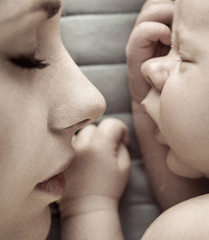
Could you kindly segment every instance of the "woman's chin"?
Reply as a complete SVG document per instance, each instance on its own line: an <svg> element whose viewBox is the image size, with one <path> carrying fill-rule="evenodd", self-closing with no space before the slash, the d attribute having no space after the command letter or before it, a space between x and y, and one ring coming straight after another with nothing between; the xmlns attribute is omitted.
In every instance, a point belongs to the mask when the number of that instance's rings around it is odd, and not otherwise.
<svg viewBox="0 0 209 240"><path fill-rule="evenodd" d="M51 208L47 207L43 211L37 218L32 221L34 223L31 223L30 229L33 229L34 231L35 232L31 232L31 238L27 238L29 239L33 239L46 240L47 237L50 229L51 221L51 216L50 209Z"/></svg>

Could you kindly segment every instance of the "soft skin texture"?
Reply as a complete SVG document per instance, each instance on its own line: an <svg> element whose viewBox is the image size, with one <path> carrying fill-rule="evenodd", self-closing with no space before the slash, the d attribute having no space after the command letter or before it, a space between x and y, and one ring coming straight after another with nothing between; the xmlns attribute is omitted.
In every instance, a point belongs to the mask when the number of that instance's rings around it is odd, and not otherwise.
<svg viewBox="0 0 209 240"><path fill-rule="evenodd" d="M192 1L192 5L189 1L178 1L173 27L172 40L172 48L169 54L164 57L152 59L144 63L142 67L142 72L149 82L151 82L152 87L143 103L148 113L156 123L159 129L159 142L164 144L169 147L167 155L167 163L170 170L181 176L191 178L208 177L209 173L209 163L208 159L209 153L209 137L209 127L208 123L209 119L209 85L208 76L209 72L208 67L209 58L208 43L209 34L208 29L208 14L209 4L207 0L203 5L200 1Z"/></svg>
<svg viewBox="0 0 209 240"><path fill-rule="evenodd" d="M169 193L173 194L175 200L181 200L185 197L188 198L195 194L204 192L204 186L198 188L198 181L188 181L184 178L176 177L171 172L183 177L193 178L208 177L208 137L209 97L208 66L209 58L208 45L207 41L209 37L208 28L208 19L209 1L201 2L197 0L185 1L187 0L177 0L174 15L174 19L172 31L172 43L170 52L164 56L152 58L144 62L139 59L141 70L138 81L146 86L148 91L142 90L138 96L136 88L132 88L133 104L135 123L136 128L145 158L145 163L152 183L154 187L172 187L165 191L155 188L154 189L157 194L158 199L163 201L164 206L168 206L167 199L171 206L173 202L169 197ZM151 240L160 239L165 240L170 239L187 240L208 239L209 234L208 227L208 207L209 197L207 193L198 197L190 199L171 208L160 216L148 229L142 238L144 240ZM150 46L157 45L156 40L163 39L167 31L155 32L154 27L155 23L146 23L145 39L138 42L143 43L150 43L141 48L139 43L139 51L143 51L148 50ZM129 67L131 86L137 85L136 68L129 60ZM127 49L132 51L129 57L133 54L133 49L136 37L141 35L134 31ZM147 138L143 139L138 130L142 128L143 124L148 133ZM149 150L156 150L157 156L149 154ZM149 117L147 121L141 124L138 120L146 120L147 113ZM143 93L145 100L140 104ZM158 168L158 177L156 174L155 168ZM205 192L209 187L206 185ZM162 1L152 1L156 3ZM153 183L156 178L157 183ZM151 140L150 144L147 139ZM155 162L156 158L159 162Z"/></svg>
<svg viewBox="0 0 209 240"><path fill-rule="evenodd" d="M41 240L46 238L50 223L50 214L48 208L49 203L56 201L57 197L38 191L36 185L51 176L71 158L75 155L71 142L74 132L98 118L105 111L105 102L101 95L79 70L63 46L59 34L59 27L60 11L53 17L49 19L43 10L38 10L38 5L47 1L25 0L5 0L0 3L0 112L0 174L1 178L0 185L0 210L1 214L0 221L0 231L1 239L8 240L36 239ZM11 57L17 59L22 55L27 56L32 53L37 59L41 59L49 65L43 69L27 68L21 67L11 61Z"/></svg>
<svg viewBox="0 0 209 240"><path fill-rule="evenodd" d="M81 240L98 240L96 239L108 240L112 239L117 240L123 239L118 212L118 203L128 180L130 169L130 158L127 150L127 146L129 142L128 130L124 123L116 119L105 119L97 126L91 125L86 127L76 135L73 142L75 149L75 157L70 167L65 173L67 180L66 191L63 198L60 202L60 207L62 222L62 240L72 239Z"/></svg>
<svg viewBox="0 0 209 240"><path fill-rule="evenodd" d="M169 0L148 0L144 5L139 15L129 40L126 51L129 75L129 80L132 99L132 105L134 124L140 148L142 152L144 162L150 182L160 206L164 209L168 208L179 202L201 194L208 191L208 181L204 179L190 180L183 177L200 177L204 175L196 171L191 171L191 167L184 172L185 164L181 161L177 172L171 164L170 152L177 154L182 158L186 157L185 154L192 156L200 168L199 161L202 153L200 151L208 144L200 145L196 141L200 141L201 135L196 139L197 135L194 134L195 129L192 125L197 126L196 132L204 126L200 122L194 121L203 121L206 116L200 116L198 111L201 105L201 109L205 103L195 101L198 96L196 89L199 89L198 93L202 96L202 92L201 85L196 81L198 72L202 75L202 80L207 74L193 69L189 75L189 71L181 77L178 73L177 65L183 67L188 63L180 63L180 57L175 53L173 48L170 53L171 37L171 32L169 27L172 22L174 10L174 2ZM190 81L190 74L198 86L192 85L188 87L188 81ZM207 147L205 147L205 157L207 154ZM188 115L192 109L196 111ZM202 138L201 143L208 139ZM188 12L194 7L188 7ZM182 81L183 76L187 81ZM195 20L191 18L191 24ZM187 6L184 7L185 11L187 11ZM175 17L180 20L181 16ZM174 22L174 33L176 27ZM173 32L172 41L174 45ZM202 159L203 163L207 160ZM190 147L193 149L190 153ZM177 89L177 81L178 83L178 92Z"/></svg>
<svg viewBox="0 0 209 240"><path fill-rule="evenodd" d="M207 193L206 195L194 198L181 203L171 208L161 215L147 230L141 240L154 240L158 239L165 240L169 239L170 240L200 240L198 239L204 240L208 240L209 232L208 225L209 197Z"/></svg>

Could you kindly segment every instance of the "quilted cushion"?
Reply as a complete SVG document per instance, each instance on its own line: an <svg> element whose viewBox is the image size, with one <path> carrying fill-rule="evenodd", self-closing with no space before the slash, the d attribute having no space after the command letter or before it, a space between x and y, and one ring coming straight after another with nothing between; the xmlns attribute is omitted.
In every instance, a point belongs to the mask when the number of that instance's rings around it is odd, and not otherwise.
<svg viewBox="0 0 209 240"><path fill-rule="evenodd" d="M132 168L129 182L120 204L120 212L121 222L124 234L126 240L134 240L139 239L152 221L160 214L160 210L155 201L149 187L147 179L141 159L133 127L128 82L125 53L125 47L136 18L139 11L145 0L64 0L63 13L61 21L61 34L63 42L72 57L92 83L99 89L106 99L107 105L107 109L103 117L99 121L103 118L110 117L115 117L120 119L128 125L130 131L131 137L130 151L132 163ZM59 239L59 230L58 211L53 207L52 209L53 221L50 234L48 239Z"/></svg>

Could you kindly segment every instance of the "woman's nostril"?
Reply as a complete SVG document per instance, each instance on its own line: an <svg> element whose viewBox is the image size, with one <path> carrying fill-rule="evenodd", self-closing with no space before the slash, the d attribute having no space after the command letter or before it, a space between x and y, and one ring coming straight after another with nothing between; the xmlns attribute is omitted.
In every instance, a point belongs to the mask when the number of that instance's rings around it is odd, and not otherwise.
<svg viewBox="0 0 209 240"><path fill-rule="evenodd" d="M80 120L79 125L83 125L81 126L86 125L90 122L92 121L90 119L86 119L81 121Z"/></svg>
<svg viewBox="0 0 209 240"><path fill-rule="evenodd" d="M78 129L82 129L83 128L92 122L92 120L90 119L86 119L81 121L77 124L76 125L77 130Z"/></svg>
<svg viewBox="0 0 209 240"><path fill-rule="evenodd" d="M86 119L84 120L79 122L76 127L75 135L78 134L80 130L86 126L91 123L91 119Z"/></svg>
<svg viewBox="0 0 209 240"><path fill-rule="evenodd" d="M73 128L71 127L73 126L71 126L65 129L68 129L72 128L75 133L76 134L83 128L92 122L92 120L90 119L86 119L84 120L83 120L74 125Z"/></svg>

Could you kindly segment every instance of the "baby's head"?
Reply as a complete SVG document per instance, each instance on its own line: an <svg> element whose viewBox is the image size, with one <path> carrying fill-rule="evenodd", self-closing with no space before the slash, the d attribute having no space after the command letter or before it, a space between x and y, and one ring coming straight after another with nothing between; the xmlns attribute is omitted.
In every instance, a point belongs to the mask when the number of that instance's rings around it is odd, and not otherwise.
<svg viewBox="0 0 209 240"><path fill-rule="evenodd" d="M61 13L61 3L56 0L0 0L0 7L0 138L0 238L6 240L14 239L18 240L27 239L45 239L49 228L50 216L48 205L61 197L64 185L62 175L56 176L69 165L74 153L71 143L75 131L99 117L103 113L105 105L103 97L79 70L63 46L59 34L59 21Z"/></svg>
<svg viewBox="0 0 209 240"><path fill-rule="evenodd" d="M177 0L172 30L172 48L168 55L163 57L151 59L144 63L142 70L144 76L152 82L153 87L145 99L144 102L148 113L156 123L159 129L155 140L168 146L167 164L172 171L181 176L192 178L198 178L204 176L209 177L209 27L209 1L189 0Z"/></svg>

